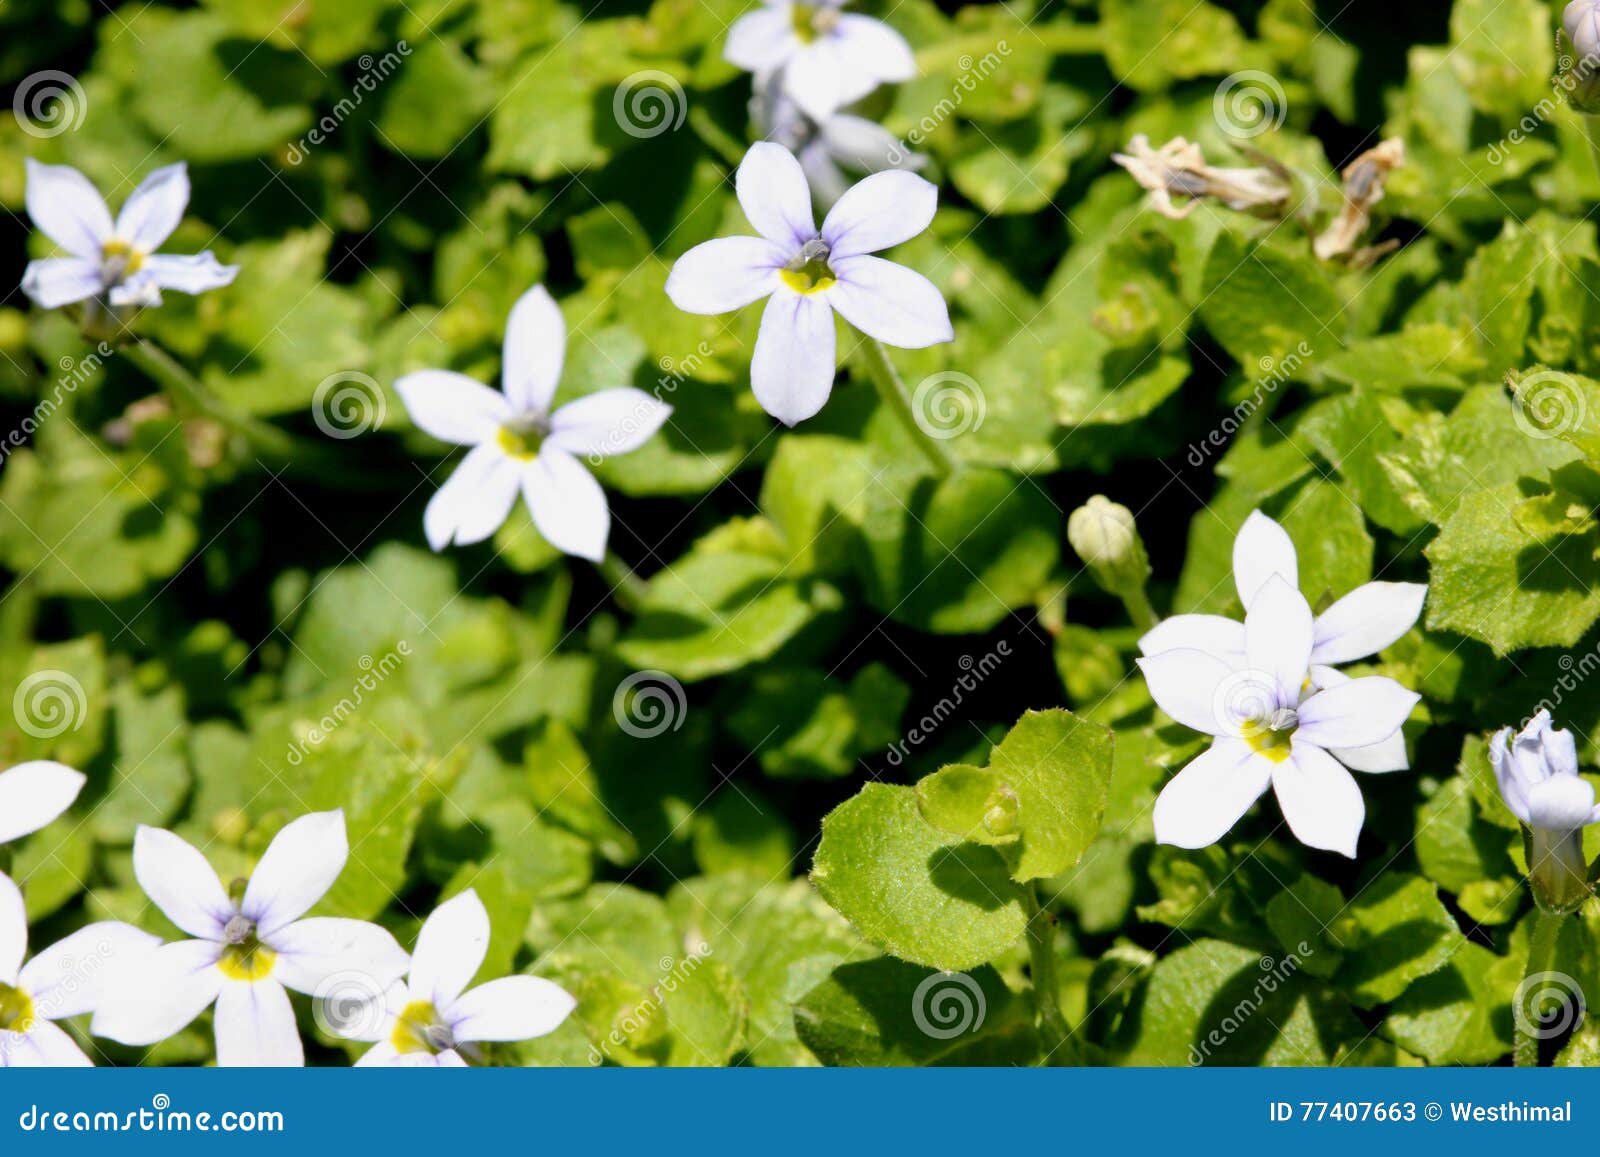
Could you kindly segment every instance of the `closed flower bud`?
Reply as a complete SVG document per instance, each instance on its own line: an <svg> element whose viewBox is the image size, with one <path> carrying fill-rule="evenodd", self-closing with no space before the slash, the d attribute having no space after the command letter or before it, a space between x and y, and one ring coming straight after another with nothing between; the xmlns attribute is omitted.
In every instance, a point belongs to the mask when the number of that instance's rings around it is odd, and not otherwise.
<svg viewBox="0 0 1600 1157"><path fill-rule="evenodd" d="M1579 775L1575 745L1571 733L1553 728L1550 713L1542 709L1514 738L1509 727L1499 731L1490 739L1490 758L1506 805L1525 826L1530 885L1541 910L1562 913L1577 910L1590 894L1587 865L1582 850L1583 827L1600 820L1593 786Z"/></svg>
<svg viewBox="0 0 1600 1157"><path fill-rule="evenodd" d="M1142 589L1150 574L1149 562L1132 514L1127 508L1097 494L1072 513L1068 520L1067 535L1072 548L1090 568L1101 585L1111 592L1120 594Z"/></svg>
<svg viewBox="0 0 1600 1157"><path fill-rule="evenodd" d="M1563 27L1573 47L1575 60L1563 72L1560 82L1574 108L1581 112L1592 115L1600 114L1600 0L1572 0L1563 12Z"/></svg>

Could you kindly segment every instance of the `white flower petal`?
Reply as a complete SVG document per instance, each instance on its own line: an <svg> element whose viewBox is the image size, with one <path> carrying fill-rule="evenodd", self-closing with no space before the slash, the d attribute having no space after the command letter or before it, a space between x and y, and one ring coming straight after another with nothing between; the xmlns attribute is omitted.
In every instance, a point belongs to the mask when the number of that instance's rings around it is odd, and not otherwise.
<svg viewBox="0 0 1600 1157"><path fill-rule="evenodd" d="M222 984L215 1011L216 1058L218 1067L302 1067L304 1055L289 997L282 985L270 979L255 982L227 980Z"/></svg>
<svg viewBox="0 0 1600 1157"><path fill-rule="evenodd" d="M0 843L8 842L43 828L61 816L76 799L86 781L82 773L55 761L37 760L15 765L0 773Z"/></svg>
<svg viewBox="0 0 1600 1157"><path fill-rule="evenodd" d="M1355 748L1329 748L1330 753L1351 770L1367 773L1383 773L1407 770L1409 766L1409 759L1403 730L1396 730L1390 737L1377 743Z"/></svg>
<svg viewBox="0 0 1600 1157"><path fill-rule="evenodd" d="M1421 697L1388 677L1368 676L1317 691L1298 707L1299 720L1296 738L1326 748L1356 748L1368 746L1387 739L1397 731Z"/></svg>
<svg viewBox="0 0 1600 1157"><path fill-rule="evenodd" d="M729 27L724 48L724 58L736 66L751 72L765 73L780 67L802 45L794 30L793 17L788 5L755 10L740 17Z"/></svg>
<svg viewBox="0 0 1600 1157"><path fill-rule="evenodd" d="M1300 592L1277 575L1271 575L1262 585L1247 611L1245 625L1247 665L1270 676L1277 691L1278 707L1294 707L1298 702L1308 674L1314 635L1313 617L1310 606Z"/></svg>
<svg viewBox="0 0 1600 1157"><path fill-rule="evenodd" d="M1272 763L1238 739L1226 737L1215 740L1210 748L1183 767L1162 790L1155 804L1153 818L1157 842L1188 848L1208 847L1224 836L1265 791L1271 779Z"/></svg>
<svg viewBox="0 0 1600 1157"><path fill-rule="evenodd" d="M827 291L827 302L856 329L886 344L900 348L915 349L953 340L954 335L945 301L935 286L922 275L890 261L870 256L856 256L830 262L839 280Z"/></svg>
<svg viewBox="0 0 1600 1157"><path fill-rule="evenodd" d="M1277 574L1291 587L1298 587L1298 569L1295 549L1286 531L1276 522L1257 510L1249 515L1235 539L1233 550L1233 571L1241 604L1248 610L1259 590L1272 575Z"/></svg>
<svg viewBox="0 0 1600 1157"><path fill-rule="evenodd" d="M26 1034L11 1032L0 1032L0 1067L17 1067L80 1068L93 1067L93 1062L64 1030L46 1020L37 1020Z"/></svg>
<svg viewBox="0 0 1600 1157"><path fill-rule="evenodd" d="M395 382L395 387L414 425L436 439L458 445L474 445L495 439L500 428L512 420L512 408L505 395L459 373L441 370L423 370L404 375Z"/></svg>
<svg viewBox="0 0 1600 1157"><path fill-rule="evenodd" d="M469 890L438 906L426 920L419 933L411 965L409 985L418 998L432 1004L438 1011L450 1007L466 988L483 963L490 941L490 923L487 911L475 891Z"/></svg>
<svg viewBox="0 0 1600 1157"><path fill-rule="evenodd" d="M513 307L506 326L503 350L502 385L514 411L521 416L541 416L547 413L560 381L567 339L566 325L559 307L543 285L536 285L522 295Z"/></svg>
<svg viewBox="0 0 1600 1157"><path fill-rule="evenodd" d="M114 285L109 290L106 296L111 305L118 308L156 308L162 304L163 299L158 286L142 272L134 277Z"/></svg>
<svg viewBox="0 0 1600 1157"><path fill-rule="evenodd" d="M565 553L598 562L604 558L610 525L610 514L603 489L588 470L568 453L547 441L534 461L525 465L521 475L522 493L538 530L549 543Z"/></svg>
<svg viewBox="0 0 1600 1157"><path fill-rule="evenodd" d="M1422 584L1385 582L1370 582L1350 592L1317 617L1315 625L1315 644L1312 656L1313 662L1324 664L1346 663L1378 653L1404 635L1420 616L1428 587Z"/></svg>
<svg viewBox="0 0 1600 1157"><path fill-rule="evenodd" d="M556 1030L576 1006L576 999L551 981L531 976L512 976L487 983L465 993L451 1006L447 1014L453 1034L458 1041L521 1041L545 1035Z"/></svg>
<svg viewBox="0 0 1600 1157"><path fill-rule="evenodd" d="M299 918L327 893L342 871L349 853L343 810L336 810L305 815L285 825L271 841L250 877L239 911L257 924L259 935L264 939Z"/></svg>
<svg viewBox="0 0 1600 1157"><path fill-rule="evenodd" d="M356 986L369 993L383 994L406 969L409 957L388 930L370 922L346 918L318 917L299 920L263 938L278 955L272 977L290 989L316 995L320 985L337 974L348 974L352 984L357 976L367 982Z"/></svg>
<svg viewBox="0 0 1600 1157"><path fill-rule="evenodd" d="M235 279L240 269L238 265L222 265L209 250L194 255L153 255L146 258L142 267L124 288L130 293L141 294L150 292L156 287L193 295L230 285Z"/></svg>
<svg viewBox="0 0 1600 1157"><path fill-rule="evenodd" d="M124 922L104 921L88 925L35 955L20 971L19 986L31 995L39 1015L51 1021L94 1011L108 979L161 945L160 938Z"/></svg>
<svg viewBox="0 0 1600 1157"><path fill-rule="evenodd" d="M1510 749L1513 729L1506 727L1496 732L1489 740L1489 753L1492 767L1504 799L1508 807L1517 818L1525 823L1529 823L1528 790L1531 785L1525 783L1521 771Z"/></svg>
<svg viewBox="0 0 1600 1157"><path fill-rule="evenodd" d="M575 400L557 410L551 417L550 444L577 456L609 456L633 451L641 447L660 429L672 412L672 408L641 390L626 387L603 390Z"/></svg>
<svg viewBox="0 0 1600 1157"><path fill-rule="evenodd" d="M181 162L153 170L130 194L117 215L115 226L115 236L142 253L149 254L159 248L171 235L181 222L190 198L190 184L185 164Z"/></svg>
<svg viewBox="0 0 1600 1157"><path fill-rule="evenodd" d="M90 1028L91 1034L135 1046L147 1046L166 1039L187 1026L216 998L224 978L218 964L220 945L205 940L187 940L164 945L137 957L106 979Z"/></svg>
<svg viewBox="0 0 1600 1157"><path fill-rule="evenodd" d="M817 414L831 394L836 368L836 339L833 312L822 294L801 295L786 289L773 295L765 308L752 359L751 384L755 396L767 413L790 426Z"/></svg>
<svg viewBox="0 0 1600 1157"><path fill-rule="evenodd" d="M28 943L28 930L25 904L19 888L8 876L0 872L0 984L16 986Z"/></svg>
<svg viewBox="0 0 1600 1157"><path fill-rule="evenodd" d="M716 239L694 247L676 260L666 283L666 293L677 308L690 313L712 315L736 310L771 294L780 284L778 271L790 256L783 247L763 237L730 237Z"/></svg>
<svg viewBox="0 0 1600 1157"><path fill-rule="evenodd" d="M488 539L503 524L516 498L520 474L519 463L507 455L494 443L485 443L472 448L430 501L425 511L424 528L431 549L440 551L450 544L469 545Z"/></svg>
<svg viewBox="0 0 1600 1157"><path fill-rule="evenodd" d="M1244 623L1223 616L1202 614L1181 614L1166 618L1139 639L1140 654L1149 655L1180 648L1203 651L1237 666L1246 664Z"/></svg>
<svg viewBox="0 0 1600 1157"><path fill-rule="evenodd" d="M1352 775L1327 752L1295 735L1291 757L1275 765L1272 774L1272 784L1281 809L1294 835L1309 847L1336 852L1354 858L1365 811L1361 792Z"/></svg>
<svg viewBox="0 0 1600 1157"><path fill-rule="evenodd" d="M922 233L932 221L937 207L937 188L916 174L902 170L888 170L868 176L848 190L831 209L822 226L821 235L830 247L831 259L837 269L838 260L876 252L904 242Z"/></svg>
<svg viewBox="0 0 1600 1157"><path fill-rule="evenodd" d="M807 115L817 122L824 121L842 107L865 96L877 87L878 81L873 72L862 68L849 57L835 37L824 37L800 46L785 64L782 75L784 90Z"/></svg>
<svg viewBox="0 0 1600 1157"><path fill-rule="evenodd" d="M848 114L836 114L820 126L820 141L829 155L839 163L864 173L875 173L885 169L916 169L926 164L926 157L913 153L893 134L874 121Z"/></svg>
<svg viewBox="0 0 1600 1157"><path fill-rule="evenodd" d="M32 261L25 268L21 286L24 293L42 309L52 309L94 297L104 287L99 262L76 257L59 257Z"/></svg>
<svg viewBox="0 0 1600 1157"><path fill-rule="evenodd" d="M849 188L850 183L843 171L831 156L824 142L819 138L801 147L796 155L805 174L816 204L825 207L834 204Z"/></svg>
<svg viewBox="0 0 1600 1157"><path fill-rule="evenodd" d="M1528 794L1528 821L1531 826L1558 832L1573 831L1587 824L1595 806L1595 790L1589 782L1576 776L1554 776L1530 790Z"/></svg>
<svg viewBox="0 0 1600 1157"><path fill-rule="evenodd" d="M808 185L799 162L787 149L775 143L763 141L752 145L741 162L736 175L737 198L746 216L756 231L787 253L792 253L807 241L817 237Z"/></svg>
<svg viewBox="0 0 1600 1157"><path fill-rule="evenodd" d="M851 70L870 76L880 82L895 83L912 79L917 75L914 54L908 42L886 22L864 15L847 13L838 16L832 38L839 53Z"/></svg>
<svg viewBox="0 0 1600 1157"><path fill-rule="evenodd" d="M42 164L29 158L26 162L25 203L28 214L37 228L68 253L99 263L102 257L102 247L113 238L112 218L104 200L87 177L71 166Z"/></svg>
<svg viewBox="0 0 1600 1157"><path fill-rule="evenodd" d="M199 939L220 941L226 923L235 913L235 909L217 875L203 855L180 837L169 831L140 825L135 835L133 861L136 878L148 896L177 927Z"/></svg>
<svg viewBox="0 0 1600 1157"><path fill-rule="evenodd" d="M1233 734L1234 723L1219 701L1219 694L1235 671L1228 663L1218 657L1193 649L1176 649L1138 658L1136 662L1145 677L1151 696L1159 707L1176 721L1192 729L1215 736Z"/></svg>

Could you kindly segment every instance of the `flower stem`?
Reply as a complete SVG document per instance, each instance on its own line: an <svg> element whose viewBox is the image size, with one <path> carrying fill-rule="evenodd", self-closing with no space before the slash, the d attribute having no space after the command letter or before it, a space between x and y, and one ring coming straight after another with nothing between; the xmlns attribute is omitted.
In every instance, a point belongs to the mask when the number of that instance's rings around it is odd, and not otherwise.
<svg viewBox="0 0 1600 1157"><path fill-rule="evenodd" d="M1519 986L1514 1000L1518 1006L1514 1010L1514 1062L1517 1067L1538 1067L1540 1038L1527 1010L1521 1007L1530 980L1549 971L1554 960L1560 932L1565 916L1539 907L1535 912L1534 923L1523 982Z"/></svg>
<svg viewBox="0 0 1600 1157"><path fill-rule="evenodd" d="M1045 1064L1065 1064L1071 1032L1060 1009L1054 950L1055 920L1041 905L1038 885L1024 887L1023 893L1027 922L1026 932L1030 956L1030 970L1037 1020L1045 1050Z"/></svg>
<svg viewBox="0 0 1600 1157"><path fill-rule="evenodd" d="M1589 142L1591 155L1598 173L1600 173L1600 115L1589 114L1582 117L1586 136Z"/></svg>
<svg viewBox="0 0 1600 1157"><path fill-rule="evenodd" d="M960 463L943 442L933 437L917 422L911 397L882 344L876 339L863 335L862 348L869 373L883 402L894 412L908 434L931 465L937 477L944 478L959 469Z"/></svg>
<svg viewBox="0 0 1600 1157"><path fill-rule="evenodd" d="M207 418L243 437L266 457L278 461L291 461L295 456L296 441L291 435L271 424L235 411L213 395L179 363L157 345L144 339L138 339L120 348L120 352L166 393L180 414Z"/></svg>
<svg viewBox="0 0 1600 1157"><path fill-rule="evenodd" d="M601 575L612 588L612 593L620 606L632 613L638 612L648 592L648 583L642 579L613 551L608 550L601 561L596 565Z"/></svg>
<svg viewBox="0 0 1600 1157"><path fill-rule="evenodd" d="M1117 592L1135 627L1143 634L1154 628L1160 621L1160 617L1155 610L1143 585Z"/></svg>
<svg viewBox="0 0 1600 1157"><path fill-rule="evenodd" d="M730 168L737 169L744 157L745 146L720 126L697 104L688 110L688 122L691 129L704 145L721 158Z"/></svg>

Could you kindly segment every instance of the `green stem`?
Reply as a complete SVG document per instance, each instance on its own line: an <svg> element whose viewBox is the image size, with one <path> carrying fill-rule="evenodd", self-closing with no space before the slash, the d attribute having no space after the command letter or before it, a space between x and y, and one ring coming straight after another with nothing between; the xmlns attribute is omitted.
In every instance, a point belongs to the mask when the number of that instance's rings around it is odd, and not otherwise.
<svg viewBox="0 0 1600 1157"><path fill-rule="evenodd" d="M1036 884L1024 888L1023 892L1027 923L1026 931L1030 955L1030 973L1037 1017L1045 1052L1045 1064L1064 1064L1067 1058L1068 1043L1071 1033L1060 1008L1054 949L1055 919L1043 908Z"/></svg>
<svg viewBox="0 0 1600 1157"><path fill-rule="evenodd" d="M726 131L707 113L697 104L689 109L688 122L691 129L704 145L717 155L731 168L737 169L743 159L746 146Z"/></svg>
<svg viewBox="0 0 1600 1157"><path fill-rule="evenodd" d="M120 352L165 391L180 415L204 417L243 437L265 457L281 462L291 461L295 458L296 440L288 433L271 424L235 411L213 395L179 363L158 346L144 339L138 339L120 348Z"/></svg>
<svg viewBox="0 0 1600 1157"><path fill-rule="evenodd" d="M869 374L882 400L893 411L912 440L931 465L936 476L943 478L958 470L960 463L943 441L933 438L917 421L911 396L892 363L883 345L876 339L863 335L862 347Z"/></svg>
<svg viewBox="0 0 1600 1157"><path fill-rule="evenodd" d="M1127 591L1119 591L1119 595L1135 627L1143 634L1154 628L1161 620L1142 585Z"/></svg>
<svg viewBox="0 0 1600 1157"><path fill-rule="evenodd" d="M615 552L608 550L597 566L601 575L612 588L612 593L620 606L635 614L643 603L650 587Z"/></svg>
<svg viewBox="0 0 1600 1157"><path fill-rule="evenodd" d="M1589 143L1591 156L1598 174L1600 172L1600 116L1587 114L1582 117L1586 137Z"/></svg>
<svg viewBox="0 0 1600 1157"><path fill-rule="evenodd" d="M1538 1067L1540 1038L1527 1010L1521 1006L1530 979L1550 971L1555 958L1557 942L1565 915L1540 909L1536 911L1524 979L1514 999L1518 1004L1514 1015L1515 1030L1514 1059L1516 1067Z"/></svg>

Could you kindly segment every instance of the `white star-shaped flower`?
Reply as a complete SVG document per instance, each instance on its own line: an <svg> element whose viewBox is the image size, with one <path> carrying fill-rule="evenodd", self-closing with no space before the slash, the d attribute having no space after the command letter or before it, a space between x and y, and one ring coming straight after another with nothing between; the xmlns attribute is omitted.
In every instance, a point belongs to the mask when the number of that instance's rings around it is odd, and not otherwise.
<svg viewBox="0 0 1600 1157"><path fill-rule="evenodd" d="M1307 600L1279 574L1271 574L1251 600L1244 625L1245 664L1241 668L1230 655L1191 647L1168 650L1137 660L1156 704L1179 723L1214 737L1210 749L1189 763L1162 789L1153 814L1158 841L1194 849L1218 841L1271 785L1293 833L1306 845L1353 857L1365 814L1360 788L1334 752L1376 745L1395 734L1421 697L1386 677L1351 678L1318 688L1309 677L1316 632Z"/></svg>
<svg viewBox="0 0 1600 1157"><path fill-rule="evenodd" d="M90 299L103 299L112 307L139 307L159 305L162 288L194 294L231 284L239 267L221 265L209 250L195 255L163 255L156 252L180 224L190 197L190 183L183 162L152 171L129 196L114 221L103 198L86 176L71 166L42 164L28 159L24 205L35 225L70 256L32 261L25 269L21 288L39 307L54 308Z"/></svg>
<svg viewBox="0 0 1600 1157"><path fill-rule="evenodd" d="M766 412L791 426L817 413L830 395L836 366L835 311L861 332L891 346L917 349L954 339L947 308L937 288L922 275L871 254L915 237L931 224L937 205L937 188L913 173L895 170L872 174L848 190L827 214L820 231L815 224L810 190L799 161L781 145L759 141L749 149L737 172L737 197L758 237L721 238L698 245L677 260L665 288L677 308L696 314L720 314L768 298L751 363L751 387Z"/></svg>
<svg viewBox="0 0 1600 1157"><path fill-rule="evenodd" d="M505 521L520 491L542 536L560 551L599 562L605 553L611 518L603 489L576 456L596 459L635 450L649 440L671 415L672 407L635 388L604 389L551 411L564 360L567 331L559 308L543 286L534 286L517 301L508 320L503 347L502 393L455 372L428 369L403 376L395 385L415 425L441 441L472 448L425 509L424 528L432 549L476 543L489 538Z"/></svg>
<svg viewBox="0 0 1600 1157"><path fill-rule="evenodd" d="M1315 618L1310 678L1315 688L1327 688L1348 680L1333 667L1372 656L1401 638L1419 619L1428 588L1423 584L1399 582L1369 582L1344 595ZM1247 608L1270 577L1277 575L1291 586L1298 587L1298 563L1294 545L1282 526L1257 510L1250 514L1233 543L1233 572L1241 604ZM1176 648L1193 648L1221 656L1237 668L1246 666L1245 624L1227 617L1204 614L1179 614L1164 620L1139 640L1141 653L1148 656ZM1409 766L1403 733L1397 732L1369 750L1334 752L1349 768L1369 772L1405 770Z"/></svg>
<svg viewBox="0 0 1600 1157"><path fill-rule="evenodd" d="M44 828L67 810L82 790L86 780L82 773L54 761L40 760L18 764L0 772L0 843L5 843Z"/></svg>
<svg viewBox="0 0 1600 1157"><path fill-rule="evenodd" d="M574 998L550 980L524 975L505 977L471 988L467 987L483 963L490 937L489 915L475 892L470 889L438 907L422 925L407 980L390 988L375 1016L352 1016L349 1037L377 1043L357 1061L357 1066L462 1067L478 1056L477 1043L533 1039L556 1030L577 1005Z"/></svg>
<svg viewBox="0 0 1600 1157"><path fill-rule="evenodd" d="M28 940L27 916L22 894L12 879L0 873L0 1067L92 1067L92 1062L71 1037L52 1022L93 1011L105 978L160 943L159 938L124 923L111 921L91 924L70 935L25 962Z"/></svg>
<svg viewBox="0 0 1600 1157"><path fill-rule="evenodd" d="M90 1031L128 1045L148 1046L175 1034L213 1003L218 1066L300 1066L305 1058L286 988L310 994L329 976L347 971L370 977L378 988L392 983L406 968L407 956L387 929L356 919L301 917L330 889L346 863L348 847L342 811L309 814L286 825L267 848L244 889L226 889L200 852L170 831L139 826L134 843L133 866L140 885L171 922L195 938L159 946L108 984Z"/></svg>
<svg viewBox="0 0 1600 1157"><path fill-rule="evenodd" d="M725 48L726 60L759 76L780 71L784 90L811 116L820 121L841 107L867 95L881 84L914 79L917 68L911 48L901 35L878 19L840 11L846 0L763 0L763 6L739 18L730 28Z"/></svg>

